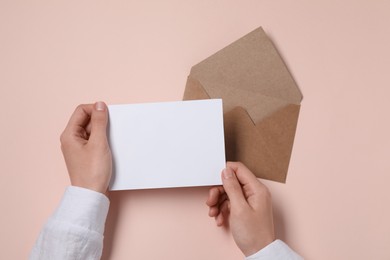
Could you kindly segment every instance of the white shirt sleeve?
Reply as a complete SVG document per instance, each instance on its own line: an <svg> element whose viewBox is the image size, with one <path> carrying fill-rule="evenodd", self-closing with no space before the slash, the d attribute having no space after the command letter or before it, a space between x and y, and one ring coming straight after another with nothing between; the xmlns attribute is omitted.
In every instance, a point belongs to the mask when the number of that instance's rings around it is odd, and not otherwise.
<svg viewBox="0 0 390 260"><path fill-rule="evenodd" d="M33 248L29 260L44 260L48 259L65 260L69 259L96 260L100 259L102 254L104 225L107 217L109 206L109 200L105 195L91 190L73 186L69 186L66 190L59 206L44 226ZM280 240L276 240L251 256L246 257L246 260L299 260L303 259L285 244Z"/></svg>
<svg viewBox="0 0 390 260"><path fill-rule="evenodd" d="M33 248L29 260L38 260L54 259L58 260L73 259L82 259L91 260L100 259L102 252L104 227L109 207L109 200L105 195L91 190L73 186L69 186L66 190L59 206L52 216L49 219L43 228Z"/></svg>
<svg viewBox="0 0 390 260"><path fill-rule="evenodd" d="M246 260L302 260L303 258L297 254L286 244L283 241L279 240L275 240L270 244L265 247L256 253L247 257L246 256Z"/></svg>

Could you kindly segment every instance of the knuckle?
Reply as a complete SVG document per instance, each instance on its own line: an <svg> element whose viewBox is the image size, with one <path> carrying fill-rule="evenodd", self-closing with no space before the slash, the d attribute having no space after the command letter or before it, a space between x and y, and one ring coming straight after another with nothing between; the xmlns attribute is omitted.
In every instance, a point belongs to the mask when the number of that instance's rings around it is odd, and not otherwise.
<svg viewBox="0 0 390 260"><path fill-rule="evenodd" d="M240 190L237 186L238 185L231 184L227 186L227 189L231 191L232 194L236 194L241 191Z"/></svg>
<svg viewBox="0 0 390 260"><path fill-rule="evenodd" d="M236 163L239 168L240 168L244 167L244 165L241 161L237 161Z"/></svg>
<svg viewBox="0 0 390 260"><path fill-rule="evenodd" d="M60 142L62 151L65 147L65 149L70 146L72 142L72 138L67 131L64 131L60 136Z"/></svg>
<svg viewBox="0 0 390 260"><path fill-rule="evenodd" d="M239 184L235 183L228 183L226 186L226 190L230 191L226 193L231 194L229 195L234 196L240 193L242 193L242 190Z"/></svg>
<svg viewBox="0 0 390 260"><path fill-rule="evenodd" d="M238 168L241 168L245 165L240 161L229 161L228 163L227 161L227 166L234 166Z"/></svg>
<svg viewBox="0 0 390 260"><path fill-rule="evenodd" d="M86 107L87 109L88 104L79 104L75 109L74 113L80 113L84 111L85 111Z"/></svg>
<svg viewBox="0 0 390 260"><path fill-rule="evenodd" d="M104 124L106 120L105 115L101 115L101 114L99 115L95 115L94 118L95 123L102 124Z"/></svg>
<svg viewBox="0 0 390 260"><path fill-rule="evenodd" d="M92 115L92 124L98 126L99 128L103 127L107 125L108 119L107 115L106 115L103 113L96 113Z"/></svg>
<svg viewBox="0 0 390 260"><path fill-rule="evenodd" d="M88 145L87 147L92 150L91 151L95 152L104 153L102 154L110 153L110 149L108 144L106 140L95 140L93 141L88 143Z"/></svg>
<svg viewBox="0 0 390 260"><path fill-rule="evenodd" d="M75 110L81 110L87 105L83 104L79 104L76 108Z"/></svg>
<svg viewBox="0 0 390 260"><path fill-rule="evenodd" d="M260 186L259 191L259 195L264 198L271 200L272 196L272 195L269 189L265 186Z"/></svg>
<svg viewBox="0 0 390 260"><path fill-rule="evenodd" d="M68 142L67 141L68 138L66 132L65 131L61 133L60 137L60 141L61 145L63 145Z"/></svg>

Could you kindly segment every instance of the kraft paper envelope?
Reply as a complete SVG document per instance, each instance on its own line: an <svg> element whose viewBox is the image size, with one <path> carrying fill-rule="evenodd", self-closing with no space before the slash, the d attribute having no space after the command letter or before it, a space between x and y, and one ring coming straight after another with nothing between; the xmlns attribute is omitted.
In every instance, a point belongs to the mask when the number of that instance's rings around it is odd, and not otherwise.
<svg viewBox="0 0 390 260"><path fill-rule="evenodd" d="M224 115L226 152L227 160L244 162L258 177L285 183L292 150L302 96L300 91L274 46L261 27L245 36L216 53L193 67L188 77L183 100L197 99L222 98Z"/></svg>
<svg viewBox="0 0 390 260"><path fill-rule="evenodd" d="M108 106L109 114L109 121L108 136L113 158L113 174L110 185L110 190L120 190L158 188L217 185L221 184L220 174L225 165L225 158L223 124L222 99L186 101L140 104L120 105L112 105Z"/></svg>

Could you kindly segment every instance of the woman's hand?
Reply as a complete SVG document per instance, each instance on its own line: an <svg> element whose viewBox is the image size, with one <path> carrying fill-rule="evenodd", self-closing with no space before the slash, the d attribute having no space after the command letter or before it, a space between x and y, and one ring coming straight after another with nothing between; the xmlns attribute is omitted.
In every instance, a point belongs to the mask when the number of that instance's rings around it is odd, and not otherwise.
<svg viewBox="0 0 390 260"><path fill-rule="evenodd" d="M67 167L70 179L72 185L90 189L102 193L106 193L112 173L112 157L107 138L107 134L108 112L106 104L102 102L98 102L94 104L79 105L74 112L61 136L61 147Z"/></svg>
<svg viewBox="0 0 390 260"><path fill-rule="evenodd" d="M275 240L272 207L271 196L269 191L265 185L260 182L246 166L238 162L228 162L226 169L223 170L222 175L223 186L215 187L211 188L208 199L206 203L209 207L209 216L215 218L218 226L226 225L230 226L233 237L236 243L245 256L251 255L257 252Z"/></svg>

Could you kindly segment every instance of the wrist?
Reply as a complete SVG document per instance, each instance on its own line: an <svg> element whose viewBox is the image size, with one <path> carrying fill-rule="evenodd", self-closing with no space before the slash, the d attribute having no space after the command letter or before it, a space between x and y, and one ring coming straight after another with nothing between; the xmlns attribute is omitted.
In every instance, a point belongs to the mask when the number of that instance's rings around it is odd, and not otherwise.
<svg viewBox="0 0 390 260"><path fill-rule="evenodd" d="M250 246L246 247L242 249L243 254L247 257L252 255L258 252L272 243L277 239L273 238L267 238L269 239L264 239L255 243Z"/></svg>
<svg viewBox="0 0 390 260"><path fill-rule="evenodd" d="M86 189L106 195L106 194L108 187L102 186L104 185L92 184L87 184L75 181L71 181L71 185L73 186L82 188Z"/></svg>

